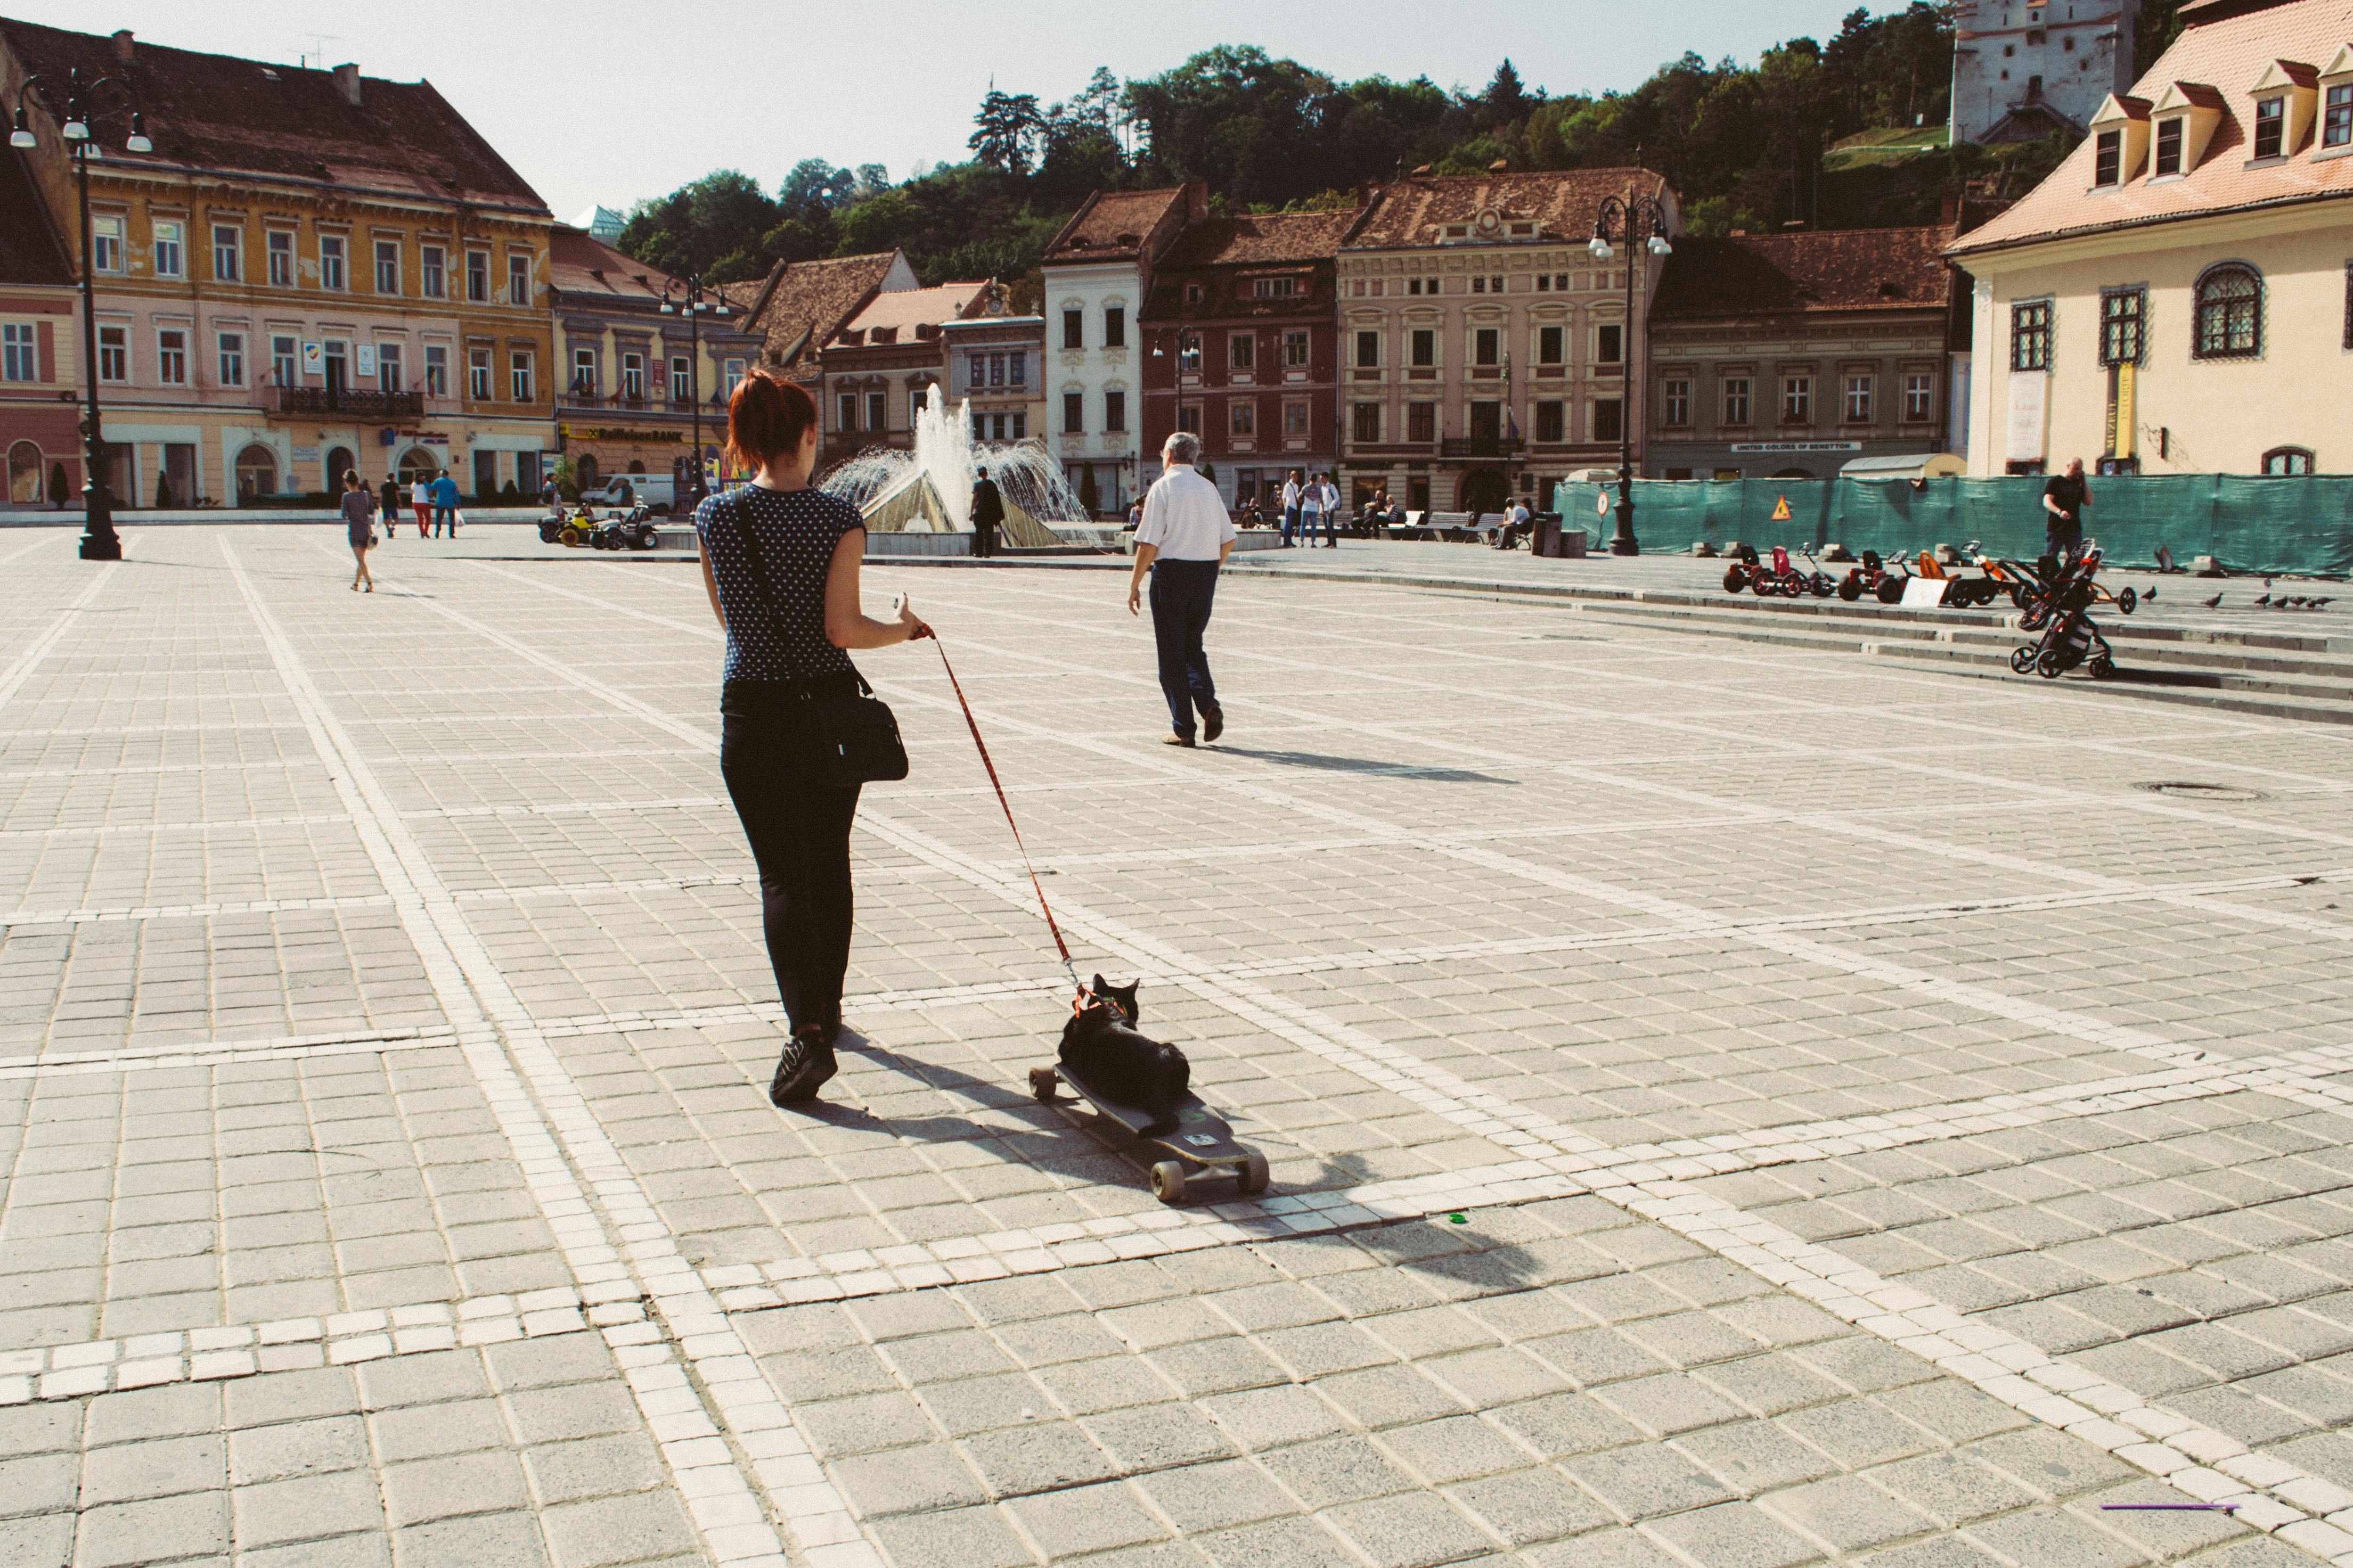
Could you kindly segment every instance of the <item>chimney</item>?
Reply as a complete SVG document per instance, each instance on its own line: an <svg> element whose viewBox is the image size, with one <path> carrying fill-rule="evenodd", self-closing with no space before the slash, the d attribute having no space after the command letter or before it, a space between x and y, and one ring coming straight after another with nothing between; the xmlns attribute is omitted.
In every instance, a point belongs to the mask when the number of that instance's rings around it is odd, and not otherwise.
<svg viewBox="0 0 2353 1568"><path fill-rule="evenodd" d="M333 77L339 92L349 104L358 108L362 103L362 83L357 64L346 63L333 67Z"/></svg>
<svg viewBox="0 0 2353 1568"><path fill-rule="evenodd" d="M121 29L112 33L111 39L113 51L117 60L125 65L132 62L134 51L134 34L129 29Z"/></svg>

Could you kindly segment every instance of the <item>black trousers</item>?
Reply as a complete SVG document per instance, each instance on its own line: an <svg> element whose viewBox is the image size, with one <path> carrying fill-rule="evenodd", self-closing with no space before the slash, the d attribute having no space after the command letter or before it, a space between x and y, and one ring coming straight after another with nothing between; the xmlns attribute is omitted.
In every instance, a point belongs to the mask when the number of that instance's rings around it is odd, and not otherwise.
<svg viewBox="0 0 2353 1568"><path fill-rule="evenodd" d="M765 936L781 999L792 1028L838 1026L854 918L849 843L860 790L819 784L813 773L815 736L796 689L772 682L730 681L723 694L722 773L755 859L761 885Z"/></svg>
<svg viewBox="0 0 2353 1568"><path fill-rule="evenodd" d="M976 521L975 533L971 553L976 558L989 558L997 554L997 535L1000 524L995 521L984 522Z"/></svg>
<svg viewBox="0 0 2353 1568"><path fill-rule="evenodd" d="M1216 694L1202 640L1211 614L1220 563L1214 560L1173 560L1163 558L1152 563L1150 594L1160 684L1169 707L1174 732L1190 738L1196 733L1195 707L1208 710L1216 705Z"/></svg>

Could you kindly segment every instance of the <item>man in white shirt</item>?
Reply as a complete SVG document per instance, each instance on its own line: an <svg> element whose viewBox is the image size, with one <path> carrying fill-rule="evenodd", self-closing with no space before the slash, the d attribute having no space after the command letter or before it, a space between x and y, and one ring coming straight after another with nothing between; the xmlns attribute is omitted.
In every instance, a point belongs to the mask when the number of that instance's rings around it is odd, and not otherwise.
<svg viewBox="0 0 2353 1568"><path fill-rule="evenodd" d="M1336 511L1340 500L1339 493L1327 474L1318 474L1311 481L1302 499L1303 543L1309 548L1314 548L1315 530L1319 520L1324 529L1326 547L1336 549Z"/></svg>
<svg viewBox="0 0 2353 1568"><path fill-rule="evenodd" d="M1144 517L1134 531L1134 562L1128 588L1127 607L1138 615L1145 574L1149 572L1159 679L1170 710L1172 729L1163 743L1189 748L1196 745L1196 708L1201 719L1200 739L1215 742L1225 726L1203 647L1219 567L1232 548L1237 534L1217 487L1195 468L1202 448L1198 436L1180 430L1168 437L1163 450L1165 473L1144 498Z"/></svg>
<svg viewBox="0 0 2353 1568"><path fill-rule="evenodd" d="M1530 524L1533 515L1524 500L1514 500L1504 513L1504 525L1497 537L1496 548L1506 551L1514 549L1520 535Z"/></svg>
<svg viewBox="0 0 2353 1568"><path fill-rule="evenodd" d="M1293 469L1282 488L1282 548L1293 548L1293 535L1299 522L1303 492L1301 470Z"/></svg>

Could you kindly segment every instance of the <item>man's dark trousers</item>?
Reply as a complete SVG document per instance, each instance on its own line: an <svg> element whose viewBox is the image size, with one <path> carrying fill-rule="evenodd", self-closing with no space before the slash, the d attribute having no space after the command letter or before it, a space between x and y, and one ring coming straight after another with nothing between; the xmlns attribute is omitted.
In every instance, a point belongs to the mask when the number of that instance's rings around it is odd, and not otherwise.
<svg viewBox="0 0 2353 1568"><path fill-rule="evenodd" d="M1210 617L1219 565L1215 560L1173 560L1163 558L1152 563L1150 594L1160 683L1168 703L1174 732L1189 739L1196 735L1195 707L1207 710L1216 705L1216 693L1202 642Z"/></svg>

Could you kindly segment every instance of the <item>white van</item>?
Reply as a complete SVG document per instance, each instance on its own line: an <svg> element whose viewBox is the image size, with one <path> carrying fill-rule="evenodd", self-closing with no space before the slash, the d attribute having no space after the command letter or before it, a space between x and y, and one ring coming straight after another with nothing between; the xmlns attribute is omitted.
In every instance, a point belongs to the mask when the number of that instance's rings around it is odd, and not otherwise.
<svg viewBox="0 0 2353 1568"><path fill-rule="evenodd" d="M674 511L676 481L670 474L623 474L608 475L595 488L582 491L582 502L597 507L628 509L643 504L657 515L667 515Z"/></svg>

